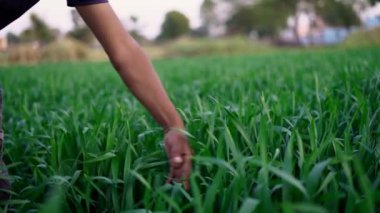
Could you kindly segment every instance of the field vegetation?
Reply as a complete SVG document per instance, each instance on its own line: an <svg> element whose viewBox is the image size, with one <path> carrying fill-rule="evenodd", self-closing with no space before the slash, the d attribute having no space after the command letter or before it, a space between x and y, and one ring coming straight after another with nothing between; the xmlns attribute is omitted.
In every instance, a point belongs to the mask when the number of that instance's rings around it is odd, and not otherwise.
<svg viewBox="0 0 380 213"><path fill-rule="evenodd" d="M184 191L180 185L165 185L168 164L163 148L162 131L132 95L128 93L116 73L108 63L69 63L0 67L0 78L4 90L5 160L8 164L13 184L11 201L3 204L3 208L21 212L152 212L270 212L380 212L380 50L376 47L341 50L328 50L287 52L281 51L263 55L214 56L157 60L155 65L171 97L186 123L189 139L194 152L191 191Z"/></svg>

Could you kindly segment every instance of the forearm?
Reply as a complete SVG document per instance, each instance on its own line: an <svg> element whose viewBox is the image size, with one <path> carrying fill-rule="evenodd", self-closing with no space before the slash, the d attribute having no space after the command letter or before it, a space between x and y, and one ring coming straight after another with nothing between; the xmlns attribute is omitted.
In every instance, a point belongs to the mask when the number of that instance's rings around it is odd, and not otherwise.
<svg viewBox="0 0 380 213"><path fill-rule="evenodd" d="M97 4L93 5L76 7L78 11L104 48L112 63L127 86L136 97L148 110L159 124L166 130L171 127L179 128L183 128L183 123L180 117L167 95L151 63L140 47L128 33L124 29L121 23L118 19L116 15L108 4Z"/></svg>
<svg viewBox="0 0 380 213"><path fill-rule="evenodd" d="M120 63L115 66L124 82L135 96L148 110L159 124L166 130L172 127L179 128L183 128L184 125L180 117L165 91L165 90L149 59L143 51L138 45L132 45L129 49L125 59Z"/></svg>

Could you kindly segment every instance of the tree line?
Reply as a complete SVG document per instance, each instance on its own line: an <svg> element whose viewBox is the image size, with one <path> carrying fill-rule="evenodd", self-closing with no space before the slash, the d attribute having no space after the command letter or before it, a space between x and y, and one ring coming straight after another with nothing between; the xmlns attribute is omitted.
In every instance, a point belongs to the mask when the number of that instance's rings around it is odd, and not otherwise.
<svg viewBox="0 0 380 213"><path fill-rule="evenodd" d="M183 14L177 11L171 11L167 13L161 27L161 32L157 39L158 41L175 39L185 35L202 36L212 36L213 29L224 28L224 35L235 35L233 34L248 35L253 31L261 38L275 38L279 33L283 29L289 24L289 19L292 18L294 30L297 28L299 14L302 13L319 17L329 26L349 27L361 24L358 15L360 11L380 1L380 0L204 0L201 6L200 11L202 22L202 26L197 29L191 29L189 19ZM42 44L51 42L61 35L59 30L51 28L40 18L35 13L30 16L31 26L23 31L19 36L12 33L8 33L7 38L10 43L15 43L35 41L40 41ZM65 34L66 36L80 41L88 45L92 45L95 39L92 33L74 9L71 13L73 25L73 29ZM139 40L144 39L137 26L138 18L131 15L131 20L135 26L131 31L132 35Z"/></svg>
<svg viewBox="0 0 380 213"><path fill-rule="evenodd" d="M10 44L15 44L29 42L34 42L36 41L43 45L51 42L55 40L61 36L60 31L51 27L42 19L36 14L31 14L30 19L31 25L20 33L21 34L17 35L11 32L7 33L7 39ZM76 10L71 10L71 16L73 24L73 29L66 33L64 36L70 37L90 46L92 45L95 40L95 38L91 31L86 25Z"/></svg>
<svg viewBox="0 0 380 213"><path fill-rule="evenodd" d="M201 36L208 36L212 35L212 29L220 28L224 28L224 35L235 35L233 34L247 35L254 31L260 38L275 38L280 34L278 33L289 25L289 19L292 18L294 31L298 27L300 14L318 17L321 20L328 26L333 27L341 27L348 28L361 25L361 21L358 14L364 9L373 5L380 1L380 0L204 0L200 9L202 21L202 26L198 29L191 31L184 15L171 12L166 16L162 29L161 37L169 39L179 37L182 35L190 33ZM181 33L173 33L179 28ZM225 8L220 10L221 5Z"/></svg>

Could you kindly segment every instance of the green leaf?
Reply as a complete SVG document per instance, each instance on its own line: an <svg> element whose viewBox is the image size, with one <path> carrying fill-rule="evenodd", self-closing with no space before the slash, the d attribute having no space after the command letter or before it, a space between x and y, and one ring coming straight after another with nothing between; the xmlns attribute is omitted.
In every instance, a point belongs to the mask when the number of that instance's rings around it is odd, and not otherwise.
<svg viewBox="0 0 380 213"><path fill-rule="evenodd" d="M326 167L329 165L330 161L329 159L318 163L317 163L309 173L308 178L307 176L306 182L309 193L313 194L316 189L317 185L319 182L322 176L322 174Z"/></svg>
<svg viewBox="0 0 380 213"><path fill-rule="evenodd" d="M147 189L151 190L152 188L146 179L140 174L133 170L130 170L131 175L132 175L140 181Z"/></svg>
<svg viewBox="0 0 380 213"><path fill-rule="evenodd" d="M258 205L259 205L260 201L256 199L250 198L246 198L244 201L242 206L240 207L239 212L240 213L249 213L254 212Z"/></svg>
<svg viewBox="0 0 380 213"><path fill-rule="evenodd" d="M204 157L197 156L193 157L194 160L200 162L198 163L209 164L214 164L218 166L226 169L230 171L233 175L237 175L238 174L236 170L227 162L221 159L209 157Z"/></svg>
<svg viewBox="0 0 380 213"><path fill-rule="evenodd" d="M112 152L107 152L109 153L106 153L102 155L92 159L85 161L83 162L86 163L93 163L103 161L116 157L116 154Z"/></svg>
<svg viewBox="0 0 380 213"><path fill-rule="evenodd" d="M283 180L287 182L298 189L303 193L305 197L309 198L309 196L306 190L300 181L290 174L283 171L279 169L269 165L268 166L269 171L283 179Z"/></svg>

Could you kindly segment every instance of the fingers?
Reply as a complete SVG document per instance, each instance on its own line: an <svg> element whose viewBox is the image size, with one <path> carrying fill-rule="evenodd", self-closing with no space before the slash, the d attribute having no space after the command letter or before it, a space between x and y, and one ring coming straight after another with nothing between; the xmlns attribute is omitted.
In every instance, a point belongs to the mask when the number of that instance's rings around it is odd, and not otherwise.
<svg viewBox="0 0 380 213"><path fill-rule="evenodd" d="M168 179L166 181L167 184L171 184L173 182L174 174L174 170L170 165L170 170Z"/></svg>
<svg viewBox="0 0 380 213"><path fill-rule="evenodd" d="M187 141L186 137L181 133L173 131L166 134L165 137L165 149L169 159L170 165L169 177L165 183L171 183L175 182L182 183L187 191L191 188L188 180L191 172L191 159L192 153Z"/></svg>
<svg viewBox="0 0 380 213"><path fill-rule="evenodd" d="M176 169L181 168L185 160L184 157L185 159L186 154L183 149L182 146L176 145L177 146L172 146L170 150L170 162L171 166L175 168Z"/></svg>
<svg viewBox="0 0 380 213"><path fill-rule="evenodd" d="M169 157L170 168L169 177L167 181L167 183L171 183L176 180L180 178L181 178L181 172L184 161L183 157L177 154L177 151L173 151L172 147L168 147L170 148L167 148L168 157Z"/></svg>
<svg viewBox="0 0 380 213"><path fill-rule="evenodd" d="M183 156L181 160L183 161L181 166L180 167L170 166L169 178L168 179L166 182L170 184L171 183L176 182L181 183L183 184L185 189L188 190L190 189L189 178L191 170L191 160L189 155L185 154Z"/></svg>
<svg viewBox="0 0 380 213"><path fill-rule="evenodd" d="M185 190L190 190L189 177L190 177L191 167L192 167L191 165L191 161L190 157L189 157L186 162L184 167L183 174L184 181L183 182Z"/></svg>

